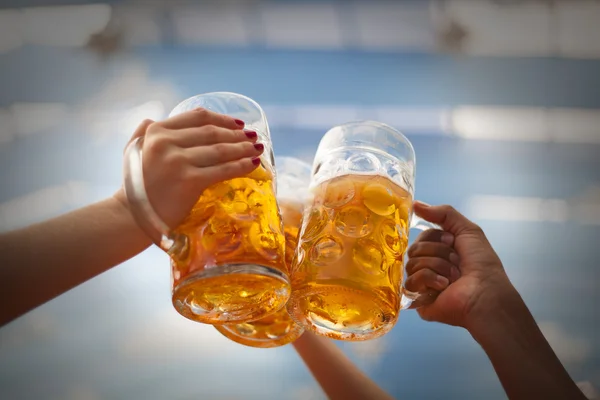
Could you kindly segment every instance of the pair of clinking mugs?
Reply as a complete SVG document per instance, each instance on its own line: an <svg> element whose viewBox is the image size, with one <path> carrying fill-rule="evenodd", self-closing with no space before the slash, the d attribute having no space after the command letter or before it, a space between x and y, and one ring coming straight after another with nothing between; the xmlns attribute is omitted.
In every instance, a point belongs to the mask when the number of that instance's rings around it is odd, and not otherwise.
<svg viewBox="0 0 600 400"><path fill-rule="evenodd" d="M142 137L128 145L125 156L125 190L137 222L171 258L172 303L180 314L191 320L214 325L216 329L231 340L252 347L276 347L292 342L306 330L334 339L356 341L379 337L390 331L396 322L401 309L407 308L419 295L403 289L404 259L410 228L428 229L434 226L413 216L412 209L414 186L415 156L413 146L402 133L385 124L372 121L353 122L334 127L322 137L312 166L291 157L274 158L267 119L262 109L255 101L235 93L216 92L196 96L182 102L172 111L171 116L201 107L242 120L246 128L255 131L264 147L260 165L248 175L215 184L204 191L185 221L178 228L170 229L151 207L144 186L142 167Z"/></svg>

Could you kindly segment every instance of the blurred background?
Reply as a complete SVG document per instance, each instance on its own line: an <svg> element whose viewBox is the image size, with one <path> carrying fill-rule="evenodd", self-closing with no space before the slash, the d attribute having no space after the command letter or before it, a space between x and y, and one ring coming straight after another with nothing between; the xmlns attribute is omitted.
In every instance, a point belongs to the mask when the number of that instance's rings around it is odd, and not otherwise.
<svg viewBox="0 0 600 400"><path fill-rule="evenodd" d="M267 112L276 153L311 160L321 136L333 125L355 119L376 119L401 129L414 143L418 160L416 197L428 203L450 203L484 228L556 353L591 399L600 384L600 289L600 1L503 1L463 0L431 1L166 1L2 0L0 6L0 225L2 232L40 221L110 196L120 187L122 148L143 118L162 119L176 103L192 95L213 91L236 91L257 100ZM0 399L323 399L324 395L291 347L264 350L247 348L229 341L212 328L182 319L170 305L168 257L155 247L0 329ZM393 331L379 340L338 344L374 380L399 399L499 399L506 398L487 358L465 330L422 322L414 311L404 311Z"/></svg>

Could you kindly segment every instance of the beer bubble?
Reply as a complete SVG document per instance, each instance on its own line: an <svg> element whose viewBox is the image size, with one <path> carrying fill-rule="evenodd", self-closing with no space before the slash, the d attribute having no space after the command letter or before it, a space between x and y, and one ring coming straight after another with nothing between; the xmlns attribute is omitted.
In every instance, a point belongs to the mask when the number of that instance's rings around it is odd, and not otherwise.
<svg viewBox="0 0 600 400"><path fill-rule="evenodd" d="M395 258L399 258L404 253L406 242L403 228L401 224L397 224L394 220L389 218L382 221L378 231L380 235L381 241L387 250L389 250Z"/></svg>
<svg viewBox="0 0 600 400"><path fill-rule="evenodd" d="M257 331L253 325L249 323L241 323L243 324L239 324L235 325L235 329L237 333L243 336L254 336L257 332Z"/></svg>
<svg viewBox="0 0 600 400"><path fill-rule="evenodd" d="M345 236L354 238L363 237L369 234L372 230L371 213L363 208L355 206L347 206L337 211L334 221L334 225L339 233Z"/></svg>
<svg viewBox="0 0 600 400"><path fill-rule="evenodd" d="M277 259L279 255L279 249L283 247L283 243L280 242L281 237L272 231L271 229L263 230L260 223L256 222L252 224L249 230L249 239L251 244L258 253L265 258L271 260Z"/></svg>
<svg viewBox="0 0 600 400"><path fill-rule="evenodd" d="M356 191L354 183L346 177L342 177L346 179L334 179L324 184L324 188L325 192L323 200L323 205L330 208L336 208L345 205L353 199Z"/></svg>
<svg viewBox="0 0 600 400"><path fill-rule="evenodd" d="M343 251L342 245L335 237L327 235L316 241L311 250L310 257L311 260L314 264L323 266L334 263L341 258Z"/></svg>
<svg viewBox="0 0 600 400"><path fill-rule="evenodd" d="M201 231L201 241L204 251L220 255L229 254L238 250L241 246L242 238L242 234L230 219L217 217L210 220Z"/></svg>
<svg viewBox="0 0 600 400"><path fill-rule="evenodd" d="M390 188L378 183L372 183L365 186L362 192L363 202L366 207L373 212L381 216L386 216L392 214L396 209L395 198L393 193Z"/></svg>
<svg viewBox="0 0 600 400"><path fill-rule="evenodd" d="M196 295L195 291L192 290L185 299L184 302L194 314L198 315L202 315L210 311L214 310L215 304L208 299L201 295Z"/></svg>
<svg viewBox="0 0 600 400"><path fill-rule="evenodd" d="M268 338L274 340L282 337L289 333L292 327L292 323L291 319L290 321L285 321L274 323L268 327L265 333Z"/></svg>
<svg viewBox="0 0 600 400"><path fill-rule="evenodd" d="M353 251L354 262L365 272L372 275L379 275L387 269L387 263L385 263L385 256L379 245L374 241L370 239L360 239L355 244Z"/></svg>

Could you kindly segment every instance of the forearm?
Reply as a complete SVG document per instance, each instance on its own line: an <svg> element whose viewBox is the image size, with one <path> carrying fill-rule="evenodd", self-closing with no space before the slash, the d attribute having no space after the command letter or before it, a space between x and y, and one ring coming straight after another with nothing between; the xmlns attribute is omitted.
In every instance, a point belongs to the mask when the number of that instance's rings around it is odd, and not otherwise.
<svg viewBox="0 0 600 400"><path fill-rule="evenodd" d="M138 254L150 245L150 241L138 227L124 204L115 198L111 198L64 215L20 230L0 235L0 327L38 306L46 302Z"/></svg>
<svg viewBox="0 0 600 400"><path fill-rule="evenodd" d="M474 338L482 347L487 354L510 400L521 399L586 399L570 377L543 335L522 299L515 289L510 287L500 294L490 295L490 299L485 299L486 308L472 318L468 328Z"/></svg>
<svg viewBox="0 0 600 400"><path fill-rule="evenodd" d="M306 332L292 344L326 394L332 400L360 399L379 400L389 400L393 398L389 395L355 366L334 343L327 339L308 332Z"/></svg>

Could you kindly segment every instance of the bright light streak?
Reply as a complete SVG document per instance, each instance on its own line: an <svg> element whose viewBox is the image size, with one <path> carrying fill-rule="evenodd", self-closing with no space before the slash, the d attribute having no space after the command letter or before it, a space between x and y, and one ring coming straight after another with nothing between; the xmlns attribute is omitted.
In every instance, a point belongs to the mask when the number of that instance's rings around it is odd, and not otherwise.
<svg viewBox="0 0 600 400"><path fill-rule="evenodd" d="M530 108L499 108L477 107L458 107L452 111L452 129L455 134L466 139L514 141L547 141L549 132L546 123L545 110Z"/></svg>
<svg viewBox="0 0 600 400"><path fill-rule="evenodd" d="M523 221L542 222L540 221L559 222L564 222L568 220L569 216L569 206L565 200L557 199L548 199L525 197L492 196L486 195L477 195L470 198L468 202L468 214L470 218L484 220Z"/></svg>
<svg viewBox="0 0 600 400"><path fill-rule="evenodd" d="M466 139L508 141L576 143L600 144L600 110L566 109L549 109L529 107L513 108L502 108L475 106L456 107L451 114L451 131L456 135Z"/></svg>

